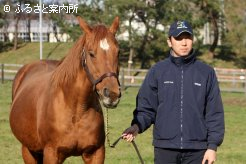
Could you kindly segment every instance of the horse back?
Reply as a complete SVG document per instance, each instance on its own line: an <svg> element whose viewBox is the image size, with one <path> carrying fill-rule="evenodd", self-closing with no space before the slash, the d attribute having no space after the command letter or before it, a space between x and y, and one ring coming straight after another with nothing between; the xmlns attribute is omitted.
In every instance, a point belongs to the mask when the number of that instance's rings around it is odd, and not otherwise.
<svg viewBox="0 0 246 164"><path fill-rule="evenodd" d="M35 75L39 75L42 73L46 73L52 71L59 65L59 61L53 60L41 60L36 62L24 65L17 73L13 81L12 86L12 100L13 100L17 92L23 81L24 81L31 77L32 79Z"/></svg>

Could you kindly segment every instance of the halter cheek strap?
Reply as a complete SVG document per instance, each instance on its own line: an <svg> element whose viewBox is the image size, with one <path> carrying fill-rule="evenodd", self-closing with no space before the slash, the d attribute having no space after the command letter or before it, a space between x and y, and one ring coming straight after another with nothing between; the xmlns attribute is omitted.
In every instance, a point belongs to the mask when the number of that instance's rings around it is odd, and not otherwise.
<svg viewBox="0 0 246 164"><path fill-rule="evenodd" d="M85 49L83 49L82 54L82 67L84 68L89 79L93 85L93 91L96 91L96 85L101 82L104 78L113 76L117 79L118 83L119 84L120 84L118 78L118 74L117 74L113 72L109 72L105 73L97 79L95 80L89 70L88 66L86 62L86 54Z"/></svg>

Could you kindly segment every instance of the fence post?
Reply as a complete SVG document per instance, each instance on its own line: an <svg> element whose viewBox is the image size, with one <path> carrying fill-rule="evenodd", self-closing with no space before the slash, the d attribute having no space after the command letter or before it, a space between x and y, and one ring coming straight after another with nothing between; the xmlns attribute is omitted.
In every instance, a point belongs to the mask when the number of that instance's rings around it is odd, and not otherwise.
<svg viewBox="0 0 246 164"><path fill-rule="evenodd" d="M4 82L4 64L1 64L1 81L3 85Z"/></svg>
<svg viewBox="0 0 246 164"><path fill-rule="evenodd" d="M236 79L236 75L234 71L233 70L232 77L233 75L232 88L236 88L236 82L237 84Z"/></svg>
<svg viewBox="0 0 246 164"><path fill-rule="evenodd" d="M246 97L246 73L245 71L244 80L244 91Z"/></svg>
<svg viewBox="0 0 246 164"><path fill-rule="evenodd" d="M124 74L124 68L120 69L122 70L121 73L122 71L121 76L121 89L124 90L125 90L124 80L124 76L125 72Z"/></svg>

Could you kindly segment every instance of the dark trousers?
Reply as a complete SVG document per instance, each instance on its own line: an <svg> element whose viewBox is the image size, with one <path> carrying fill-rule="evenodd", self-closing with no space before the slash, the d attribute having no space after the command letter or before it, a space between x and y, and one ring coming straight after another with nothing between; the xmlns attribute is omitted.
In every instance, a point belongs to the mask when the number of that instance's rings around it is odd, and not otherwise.
<svg viewBox="0 0 246 164"><path fill-rule="evenodd" d="M167 149L154 147L154 160L155 164L201 164L206 150L192 150L174 149Z"/></svg>

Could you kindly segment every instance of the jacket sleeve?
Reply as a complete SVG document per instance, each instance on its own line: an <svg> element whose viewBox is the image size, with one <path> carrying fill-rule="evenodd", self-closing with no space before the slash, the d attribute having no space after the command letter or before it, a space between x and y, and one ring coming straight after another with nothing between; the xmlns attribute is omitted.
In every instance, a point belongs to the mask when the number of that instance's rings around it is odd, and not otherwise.
<svg viewBox="0 0 246 164"><path fill-rule="evenodd" d="M217 150L217 148L223 141L225 129L224 120L224 111L221 96L219 87L216 75L214 70L212 70L209 76L209 81L208 79L209 86L207 91L206 102L206 114L205 116L207 129L208 131L208 149Z"/></svg>
<svg viewBox="0 0 246 164"><path fill-rule="evenodd" d="M155 119L156 111L158 104L157 84L157 80L155 77L155 72L153 68L153 66L149 71L138 93L136 100L136 108L133 113L133 117L132 124L137 124L139 128L139 133L141 133L151 126L151 124L153 124Z"/></svg>

